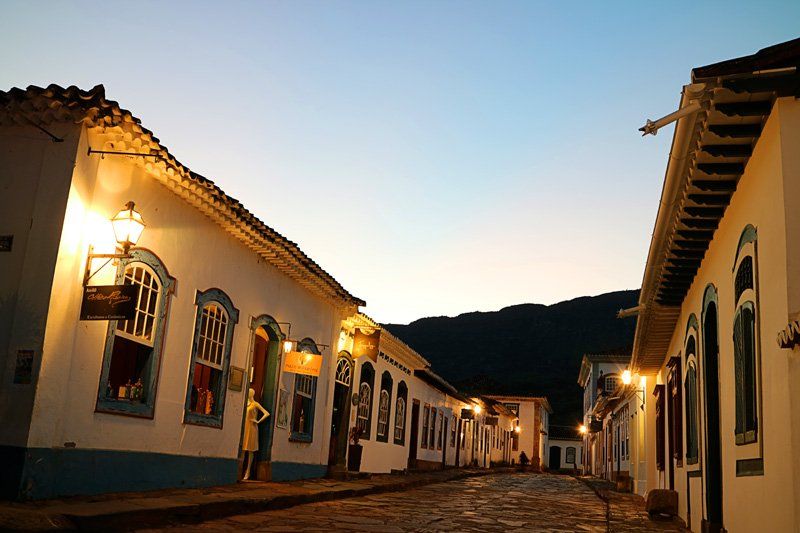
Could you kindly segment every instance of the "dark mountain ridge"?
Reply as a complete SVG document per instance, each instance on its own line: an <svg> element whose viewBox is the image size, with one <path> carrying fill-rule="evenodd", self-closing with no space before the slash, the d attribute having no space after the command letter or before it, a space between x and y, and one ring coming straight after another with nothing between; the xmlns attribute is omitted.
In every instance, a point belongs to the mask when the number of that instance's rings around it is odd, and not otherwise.
<svg viewBox="0 0 800 533"><path fill-rule="evenodd" d="M554 409L551 423L573 425L581 421L582 395L576 381L583 353L612 352L630 352L636 319L616 319L618 309L636 306L639 291L630 290L577 298L550 305L534 304L519 304L491 312L469 312L453 317L446 316L423 318L407 324L385 324L386 328L428 359L436 372L464 392L539 395L548 396Z"/></svg>

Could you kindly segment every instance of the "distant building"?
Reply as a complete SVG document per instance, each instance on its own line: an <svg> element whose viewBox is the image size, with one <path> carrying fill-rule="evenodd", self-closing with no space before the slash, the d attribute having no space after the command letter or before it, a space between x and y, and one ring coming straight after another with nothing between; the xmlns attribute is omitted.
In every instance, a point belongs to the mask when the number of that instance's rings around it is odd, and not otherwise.
<svg viewBox="0 0 800 533"><path fill-rule="evenodd" d="M516 395L487 395L486 397L501 403L516 415L519 421L519 430L516 441L512 443L513 458L518 462L520 453L524 452L534 467L547 467L549 419L552 409L547 397Z"/></svg>
<svg viewBox="0 0 800 533"><path fill-rule="evenodd" d="M638 307L628 312L638 314L630 371L646 377L646 488L674 490L678 497L678 513L694 531L796 531L800 524L800 226L800 102L797 98L800 85L800 38L745 56L693 69L690 83L682 88L679 106L683 113L675 125L664 185L643 279Z"/></svg>
<svg viewBox="0 0 800 533"><path fill-rule="evenodd" d="M583 444L583 439L577 428L551 425L548 431L548 440L549 448L547 458L547 469L553 471L561 471L578 472L582 470Z"/></svg>

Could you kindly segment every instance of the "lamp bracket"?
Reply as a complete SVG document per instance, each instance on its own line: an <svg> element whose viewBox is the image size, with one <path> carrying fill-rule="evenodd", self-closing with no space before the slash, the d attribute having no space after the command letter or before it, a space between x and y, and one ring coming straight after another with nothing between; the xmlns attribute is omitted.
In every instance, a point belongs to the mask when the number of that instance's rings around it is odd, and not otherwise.
<svg viewBox="0 0 800 533"><path fill-rule="evenodd" d="M151 154L134 152L114 151L96 150L89 147L87 151L87 155L100 154L101 158L107 155L121 155L139 157L152 157L156 159L164 159L163 155L157 154Z"/></svg>
<svg viewBox="0 0 800 533"><path fill-rule="evenodd" d="M97 254L93 253L93 247L90 245L87 257L86 267L84 272L83 287L87 286L90 279L106 266L110 262L115 259L125 259L130 258L130 253L112 254ZM91 273L91 264L93 259L107 259L98 269Z"/></svg>

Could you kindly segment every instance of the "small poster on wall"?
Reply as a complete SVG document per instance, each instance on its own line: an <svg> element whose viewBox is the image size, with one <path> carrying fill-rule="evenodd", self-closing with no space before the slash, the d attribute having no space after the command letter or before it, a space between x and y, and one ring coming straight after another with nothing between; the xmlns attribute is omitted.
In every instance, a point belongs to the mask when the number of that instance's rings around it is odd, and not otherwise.
<svg viewBox="0 0 800 533"><path fill-rule="evenodd" d="M288 392L284 389L280 389L279 392L277 413L276 426L280 428L286 428L288 425Z"/></svg>

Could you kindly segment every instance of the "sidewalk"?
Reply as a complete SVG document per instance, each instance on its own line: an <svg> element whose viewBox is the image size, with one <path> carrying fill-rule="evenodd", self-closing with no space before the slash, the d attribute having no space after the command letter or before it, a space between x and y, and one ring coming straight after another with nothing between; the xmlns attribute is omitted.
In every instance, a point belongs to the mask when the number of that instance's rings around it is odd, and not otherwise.
<svg viewBox="0 0 800 533"><path fill-rule="evenodd" d="M607 504L607 528L609 532L629 532L633 533L646 532L668 532L681 533L690 531L684 525L682 520L676 517L671 520L651 520L646 511L644 499L637 494L626 493L616 491L612 482L590 476L579 476L578 478L592 488L598 496Z"/></svg>
<svg viewBox="0 0 800 533"><path fill-rule="evenodd" d="M382 474L363 479L344 481L317 479L292 482L248 482L231 485L198 489L175 489L146 492L108 494L19 503L11 502L0 503L0 530L44 531L49 530L124 530L163 526L174 522L192 523L234 515L286 508L302 504L404 490L429 484L514 470L508 468L487 469L458 469L399 475Z"/></svg>

